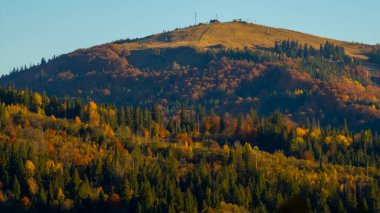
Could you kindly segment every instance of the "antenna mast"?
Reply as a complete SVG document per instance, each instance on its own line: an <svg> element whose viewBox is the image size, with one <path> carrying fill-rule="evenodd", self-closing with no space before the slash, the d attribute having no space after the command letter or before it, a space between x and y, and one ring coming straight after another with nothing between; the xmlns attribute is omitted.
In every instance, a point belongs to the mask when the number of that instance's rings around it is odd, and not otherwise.
<svg viewBox="0 0 380 213"><path fill-rule="evenodd" d="M197 12L195 12L195 25L197 25Z"/></svg>

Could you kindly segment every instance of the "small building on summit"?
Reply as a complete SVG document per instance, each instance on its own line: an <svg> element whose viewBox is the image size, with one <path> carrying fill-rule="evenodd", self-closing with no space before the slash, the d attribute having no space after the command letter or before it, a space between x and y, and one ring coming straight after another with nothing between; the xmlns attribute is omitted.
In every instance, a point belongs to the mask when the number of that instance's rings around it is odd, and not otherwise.
<svg viewBox="0 0 380 213"><path fill-rule="evenodd" d="M249 22L243 20L239 18L240 19L233 19L233 22L241 23L245 24Z"/></svg>
<svg viewBox="0 0 380 213"><path fill-rule="evenodd" d="M220 23L220 21L216 19L212 19L211 21L210 19L210 24L216 24Z"/></svg>

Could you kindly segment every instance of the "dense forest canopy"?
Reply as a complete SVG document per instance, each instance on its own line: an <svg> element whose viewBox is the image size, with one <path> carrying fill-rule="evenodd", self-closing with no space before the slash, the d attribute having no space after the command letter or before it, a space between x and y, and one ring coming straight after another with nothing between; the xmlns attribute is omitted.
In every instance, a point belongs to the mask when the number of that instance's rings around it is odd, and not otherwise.
<svg viewBox="0 0 380 213"><path fill-rule="evenodd" d="M61 99L9 87L0 91L2 103L0 107L1 141L0 148L0 209L8 211L16 206L18 211L105 211L157 212L236 211L272 212L276 210L304 206L304 210L329 212L365 210L376 211L379 205L379 166L380 136L370 130L354 133L347 128L322 128L316 120L300 126L293 123L278 111L267 117L260 117L254 110L236 115L228 113L218 114L200 105L193 109L185 108L169 109L155 103L150 109L128 106L119 108L112 105L99 105L94 102L84 103L80 98L71 103L69 98Z"/></svg>

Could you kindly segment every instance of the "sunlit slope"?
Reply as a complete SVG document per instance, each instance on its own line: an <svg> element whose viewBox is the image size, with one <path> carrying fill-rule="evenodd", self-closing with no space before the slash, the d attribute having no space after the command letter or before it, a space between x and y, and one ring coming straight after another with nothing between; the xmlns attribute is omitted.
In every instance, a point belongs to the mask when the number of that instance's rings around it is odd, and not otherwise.
<svg viewBox="0 0 380 213"><path fill-rule="evenodd" d="M202 48L206 48L215 46L229 48L242 48L246 47L267 48L273 48L275 42L289 39L298 41L301 43L307 43L317 48L322 44L328 41L338 44L345 47L347 54L361 58L365 57L363 53L370 47L366 45L335 40L289 30L269 27L261 25L236 22L229 22L227 23L198 25L163 33L152 35L134 42L124 44L121 46L131 49L160 48L187 46Z"/></svg>

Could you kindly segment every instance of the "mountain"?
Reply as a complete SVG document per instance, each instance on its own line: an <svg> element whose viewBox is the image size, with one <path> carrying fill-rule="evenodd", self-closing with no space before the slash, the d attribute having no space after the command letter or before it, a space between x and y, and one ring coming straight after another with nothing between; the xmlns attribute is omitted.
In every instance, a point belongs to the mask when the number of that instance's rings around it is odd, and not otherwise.
<svg viewBox="0 0 380 213"><path fill-rule="evenodd" d="M153 35L141 39L121 40L68 53L25 69L17 70L0 78L0 84L4 86L11 84L18 88L27 88L41 93L45 91L49 95L77 97L102 103L114 103L118 105L146 105L159 104L169 107L184 105L191 107L201 104L218 112L246 112L253 108L261 114L269 114L277 109L294 121L299 122L318 120L323 125L343 125L344 121L349 121L349 125L358 129L371 128L380 125L380 113L379 109L380 87L374 82L366 67L361 64L367 63L367 56L373 47L368 45L334 40L293 31L236 21L225 23L202 24Z"/></svg>
<svg viewBox="0 0 380 213"><path fill-rule="evenodd" d="M10 74L0 78L0 146L0 212L379 212L380 200L380 136L378 132L380 124L380 89L377 78L380 55L380 48L326 39L300 33L239 22L203 24L134 40L122 40L62 55L28 68L16 69Z"/></svg>

